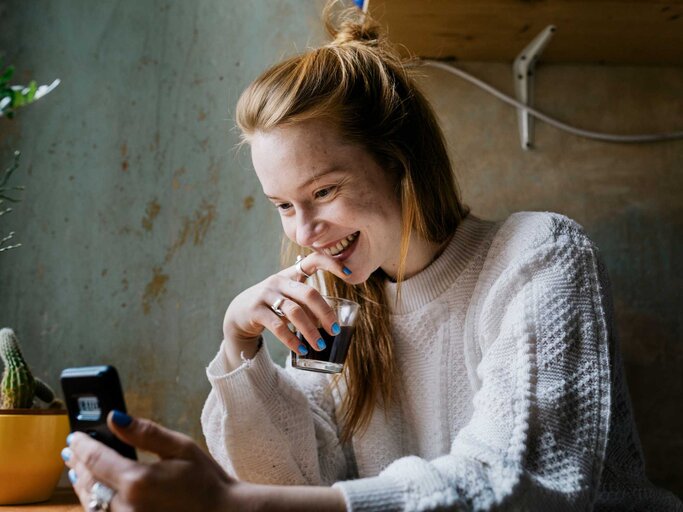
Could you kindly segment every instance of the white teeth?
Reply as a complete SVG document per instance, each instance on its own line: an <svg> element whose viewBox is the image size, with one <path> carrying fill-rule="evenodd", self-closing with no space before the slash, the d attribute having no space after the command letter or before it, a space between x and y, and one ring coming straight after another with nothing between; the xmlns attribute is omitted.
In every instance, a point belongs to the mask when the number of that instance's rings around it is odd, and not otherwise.
<svg viewBox="0 0 683 512"><path fill-rule="evenodd" d="M334 256L340 253L352 243L357 237L358 233L353 233L340 241L336 245L331 248L327 248L323 249L323 253L327 255Z"/></svg>

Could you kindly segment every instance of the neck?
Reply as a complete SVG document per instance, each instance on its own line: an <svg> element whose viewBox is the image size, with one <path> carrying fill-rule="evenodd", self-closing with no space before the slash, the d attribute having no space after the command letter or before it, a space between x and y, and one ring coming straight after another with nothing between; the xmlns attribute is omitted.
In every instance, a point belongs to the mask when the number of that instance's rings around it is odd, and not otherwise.
<svg viewBox="0 0 683 512"><path fill-rule="evenodd" d="M405 264L405 271L403 276L403 280L408 279L422 271L432 263L443 251L450 241L450 237L442 243L430 242L414 234L411 237ZM399 259L394 260L381 267L382 271L386 274L389 279L396 283L399 265Z"/></svg>

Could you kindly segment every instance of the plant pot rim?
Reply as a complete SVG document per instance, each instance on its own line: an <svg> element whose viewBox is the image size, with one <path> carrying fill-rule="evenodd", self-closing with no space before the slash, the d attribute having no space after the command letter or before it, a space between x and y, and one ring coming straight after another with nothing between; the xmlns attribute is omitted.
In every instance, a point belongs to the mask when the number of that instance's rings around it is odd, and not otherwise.
<svg viewBox="0 0 683 512"><path fill-rule="evenodd" d="M67 411L64 409L0 409L0 416L19 415L40 415L44 416L53 415L66 415Z"/></svg>

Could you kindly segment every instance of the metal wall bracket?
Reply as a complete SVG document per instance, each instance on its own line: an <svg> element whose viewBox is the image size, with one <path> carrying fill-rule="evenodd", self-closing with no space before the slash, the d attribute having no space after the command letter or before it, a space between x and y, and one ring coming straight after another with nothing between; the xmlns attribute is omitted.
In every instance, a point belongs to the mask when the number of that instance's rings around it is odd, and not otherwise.
<svg viewBox="0 0 683 512"><path fill-rule="evenodd" d="M516 58L513 63L514 83L516 95L519 101L529 106L533 106L534 80L535 65L538 58L556 30L554 25L549 25L530 42L527 46ZM518 107L518 122L520 134L521 145L523 149L530 150L533 146L533 117L524 109Z"/></svg>

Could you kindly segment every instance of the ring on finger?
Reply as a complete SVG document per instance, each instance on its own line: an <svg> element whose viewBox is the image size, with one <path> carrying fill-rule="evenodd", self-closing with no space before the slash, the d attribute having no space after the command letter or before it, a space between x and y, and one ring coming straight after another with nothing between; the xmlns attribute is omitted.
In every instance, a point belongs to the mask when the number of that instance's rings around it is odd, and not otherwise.
<svg viewBox="0 0 683 512"><path fill-rule="evenodd" d="M270 304L270 309L277 315L281 317L285 317L285 314L280 308L285 299L284 297L279 297L271 306Z"/></svg>
<svg viewBox="0 0 683 512"><path fill-rule="evenodd" d="M298 255L296 261L295 267L298 272L306 278L310 278L312 274L309 274L305 272L302 268L302 262L304 258L302 255Z"/></svg>
<svg viewBox="0 0 683 512"><path fill-rule="evenodd" d="M88 509L89 512L105 512L109 511L111 502L114 496L115 492L114 490L99 482L95 482L91 489L89 498Z"/></svg>

